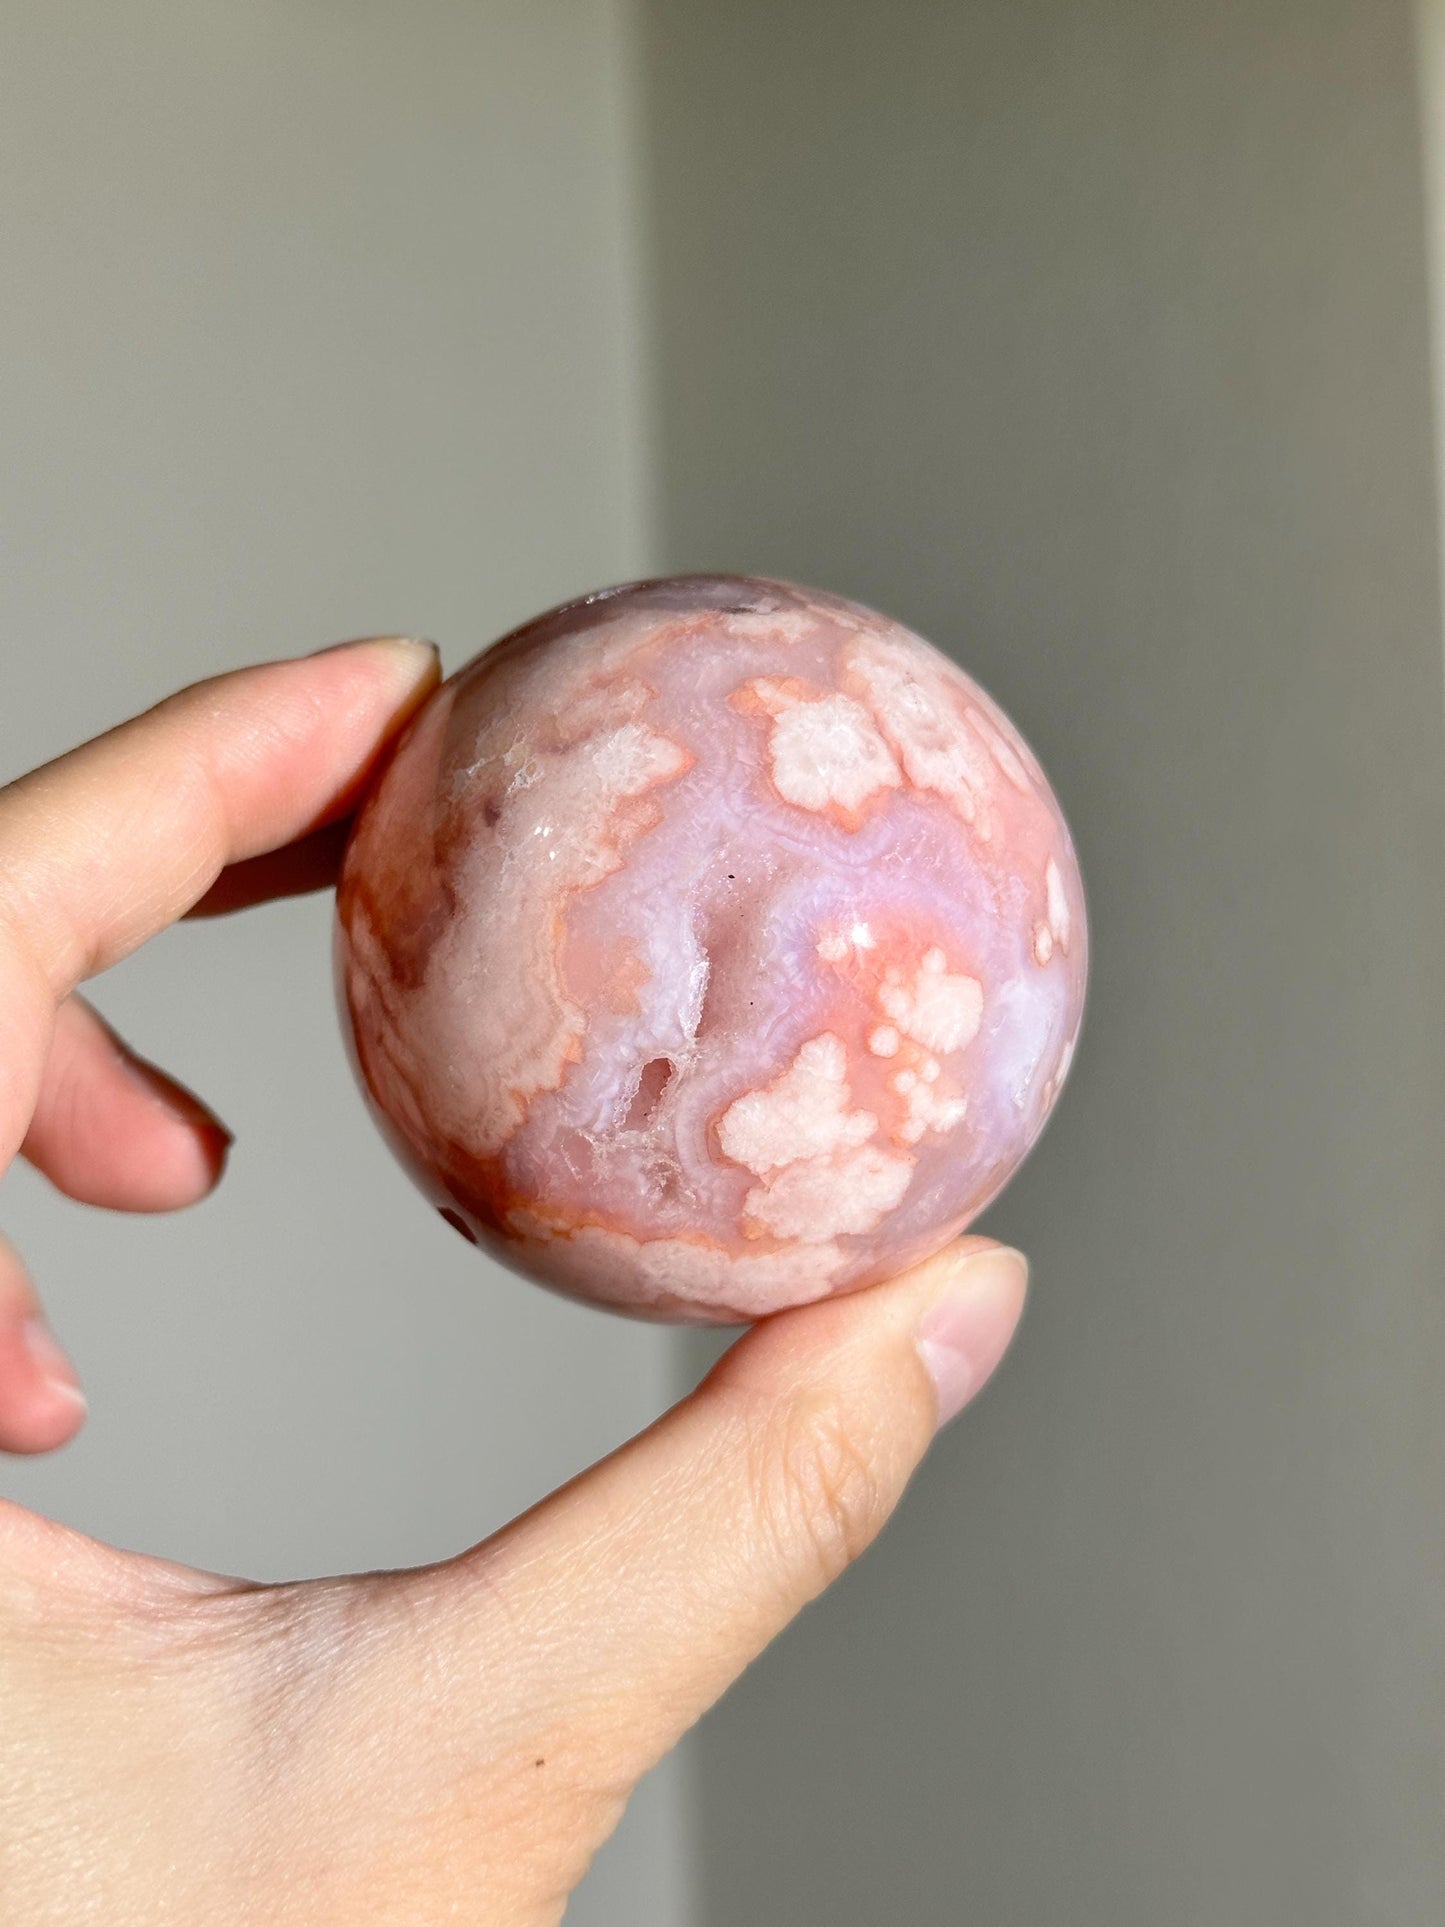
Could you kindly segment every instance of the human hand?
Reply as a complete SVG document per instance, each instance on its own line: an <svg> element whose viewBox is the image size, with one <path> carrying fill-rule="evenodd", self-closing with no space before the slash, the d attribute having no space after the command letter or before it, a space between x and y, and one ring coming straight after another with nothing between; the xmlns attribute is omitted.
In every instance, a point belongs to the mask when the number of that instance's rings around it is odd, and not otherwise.
<svg viewBox="0 0 1445 1927"><path fill-rule="evenodd" d="M0 1500L0 1916L8 1926L342 1923L468 1921L534 1927L554 1921L637 1783L787 1621L870 1543L937 1429L987 1379L1022 1311L1026 1268L1016 1254L971 1238L889 1284L771 1317L739 1339L693 1394L638 1437L493 1537L448 1561L415 1570L264 1587L118 1551ZM75 990L188 911L226 909L333 880L346 818L382 748L437 680L429 645L386 639L238 672L189 690L0 792L0 1170L19 1151L72 1198L148 1212L193 1203L219 1180L228 1136L199 1101L129 1052ZM82 1424L83 1402L16 1254L0 1240L0 1448L33 1453L64 1443Z"/></svg>

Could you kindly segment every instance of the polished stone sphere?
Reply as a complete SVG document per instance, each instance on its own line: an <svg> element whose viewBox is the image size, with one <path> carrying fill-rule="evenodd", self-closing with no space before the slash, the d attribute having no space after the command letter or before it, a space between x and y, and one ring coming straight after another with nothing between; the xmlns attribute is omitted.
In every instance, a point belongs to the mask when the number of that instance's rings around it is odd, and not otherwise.
<svg viewBox="0 0 1445 1927"><path fill-rule="evenodd" d="M932 1252L964 1227L1004 1185L1042 1129L1068 1069L1083 1010L1087 947L1081 881L1067 827L1042 771L1011 722L959 668L912 632L858 604L777 581L685 576L603 591L544 615L475 657L428 700L362 808L347 850L338 895L337 979L359 1080L391 1145L448 1222L515 1268L577 1295L656 1318L732 1322L866 1284Z"/></svg>

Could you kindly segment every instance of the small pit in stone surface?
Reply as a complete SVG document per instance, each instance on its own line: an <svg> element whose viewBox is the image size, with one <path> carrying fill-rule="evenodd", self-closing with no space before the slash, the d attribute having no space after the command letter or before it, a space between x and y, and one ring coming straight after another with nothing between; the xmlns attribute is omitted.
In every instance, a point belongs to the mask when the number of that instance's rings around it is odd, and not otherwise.
<svg viewBox="0 0 1445 1927"><path fill-rule="evenodd" d="M653 1118L673 1073L673 1065L670 1059L657 1058L644 1065L640 1076L637 1090L627 1113L624 1128L634 1131L645 1130Z"/></svg>

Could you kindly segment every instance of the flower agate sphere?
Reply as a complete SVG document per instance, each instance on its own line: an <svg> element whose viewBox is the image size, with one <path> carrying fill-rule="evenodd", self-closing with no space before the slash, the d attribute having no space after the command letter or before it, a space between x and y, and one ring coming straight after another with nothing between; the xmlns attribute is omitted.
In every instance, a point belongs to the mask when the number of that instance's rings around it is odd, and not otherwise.
<svg viewBox="0 0 1445 1927"><path fill-rule="evenodd" d="M869 1283L932 1252L966 1225L1006 1182L1042 1128L1065 1074L1081 1018L1085 977L1084 903L1069 834L1042 772L1009 720L965 674L913 633L855 603L773 581L692 576L611 589L545 615L479 655L433 694L363 808L348 848L338 896L338 977L359 1078L392 1146L450 1223L518 1269L581 1296L660 1318L731 1322Z"/></svg>

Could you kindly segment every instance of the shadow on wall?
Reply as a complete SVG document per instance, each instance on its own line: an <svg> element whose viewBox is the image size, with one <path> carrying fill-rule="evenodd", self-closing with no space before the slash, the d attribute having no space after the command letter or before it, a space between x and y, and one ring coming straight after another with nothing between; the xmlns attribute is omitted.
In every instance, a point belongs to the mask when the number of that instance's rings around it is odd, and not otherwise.
<svg viewBox="0 0 1445 1927"><path fill-rule="evenodd" d="M934 637L1000 697L1042 756L1076 829L1090 894L1097 964L1080 1062L1055 1124L986 1226L1030 1249L1037 1285L1021 1342L996 1387L939 1447L885 1544L754 1671L699 1739L703 1922L719 1927L1188 1922L1431 1918L1445 1884L1426 1762L1438 1757L1442 1669L1425 1605L1436 1499L1423 1478L1445 1352L1436 1295L1443 1221L1436 1165L1445 1071L1433 976L1445 931L1437 879L1445 794L1417 119L1408 8L1386 3L1185 9L1106 4L684 4L645 8L663 566L779 573L860 596Z"/></svg>

